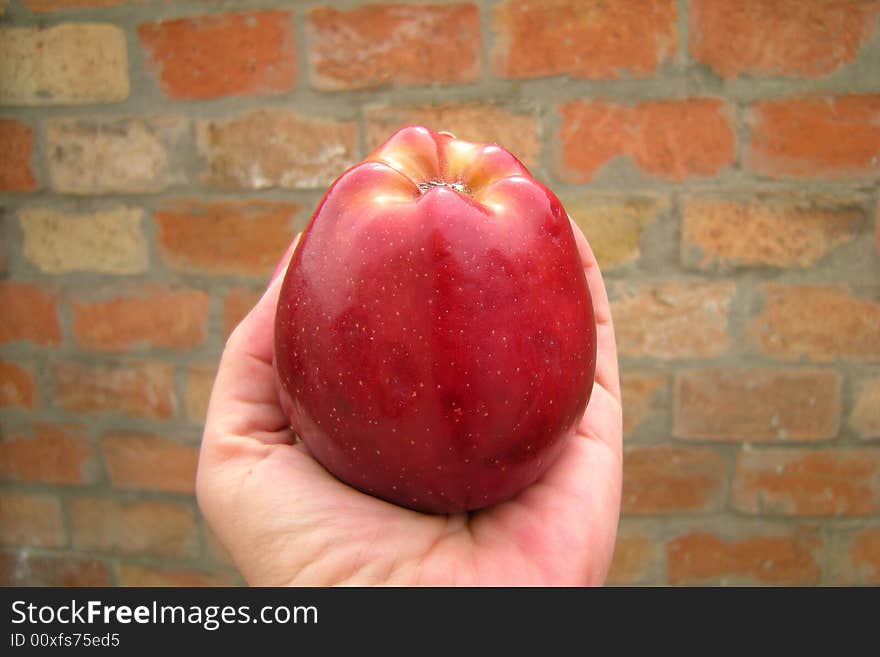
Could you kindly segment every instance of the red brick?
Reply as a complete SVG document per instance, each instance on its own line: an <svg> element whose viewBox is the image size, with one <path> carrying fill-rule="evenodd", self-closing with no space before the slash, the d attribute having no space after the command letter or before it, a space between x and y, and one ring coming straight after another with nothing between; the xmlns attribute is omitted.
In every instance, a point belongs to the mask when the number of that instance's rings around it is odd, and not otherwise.
<svg viewBox="0 0 880 657"><path fill-rule="evenodd" d="M682 512L702 512L719 510L723 504L726 487L727 466L723 457L711 449L697 448L685 448L663 445L628 446L624 452L622 507L623 514L658 514Z"/></svg>
<svg viewBox="0 0 880 657"><path fill-rule="evenodd" d="M763 309L752 321L747 330L748 339L764 354L788 360L796 360L805 356L811 360L825 362L841 358L862 361L880 361L880 300L875 293L869 296L854 293L845 286L827 285L795 285L765 284L762 288L764 295Z"/></svg>
<svg viewBox="0 0 880 657"><path fill-rule="evenodd" d="M58 295L31 283L6 280L0 282L0 308L3 308L4 319L0 324L0 344L22 340L42 345L53 345L61 342L61 329L58 318Z"/></svg>
<svg viewBox="0 0 880 657"><path fill-rule="evenodd" d="M123 563L116 566L117 579L120 586L131 587L229 587L239 585L239 580L234 573L227 572L207 572L188 569L160 567L153 567Z"/></svg>
<svg viewBox="0 0 880 657"><path fill-rule="evenodd" d="M678 372L675 385L673 435L679 438L728 441L800 441L830 439L838 433L842 405L840 376L836 372L824 370L717 369Z"/></svg>
<svg viewBox="0 0 880 657"><path fill-rule="evenodd" d="M209 298L205 291L186 289L171 289L155 285L149 285L142 288L126 290L126 295L99 301L72 301L74 338L81 347L91 350L121 352L146 347L160 347L183 350L197 346L205 340Z"/></svg>
<svg viewBox="0 0 880 657"><path fill-rule="evenodd" d="M341 90L370 88L388 85L401 86L474 82L479 77L482 42L479 9L471 4L371 4L348 10L320 7L309 10L307 23L311 77L313 87L322 90Z"/></svg>
<svg viewBox="0 0 880 657"><path fill-rule="evenodd" d="M13 119L0 119L0 150L4 155L0 163L0 191L31 191L37 189L37 183L31 165L34 147L34 135L32 127Z"/></svg>
<svg viewBox="0 0 880 657"><path fill-rule="evenodd" d="M739 585L776 585L789 586L818 585L822 574L821 555L822 542L815 532L807 530L795 530L789 534L754 531L743 537L731 538L701 531L686 534L669 541L666 546L667 580L672 585L726 584Z"/></svg>
<svg viewBox="0 0 880 657"><path fill-rule="evenodd" d="M757 103L747 112L746 121L750 129L750 139L744 155L745 166L753 172L773 178L789 177L814 177L837 178L871 176L880 172L880 94L828 97L807 97Z"/></svg>
<svg viewBox="0 0 880 657"><path fill-rule="evenodd" d="M71 9L94 8L103 8L117 6L123 4L126 0L23 0L24 6L34 13L46 13Z"/></svg>
<svg viewBox="0 0 880 657"><path fill-rule="evenodd" d="M666 375L634 372L628 370L621 373L621 385L623 404L623 416L624 436L628 436L640 425L661 408L660 400L666 387Z"/></svg>
<svg viewBox="0 0 880 657"><path fill-rule="evenodd" d="M562 122L558 160L559 175L571 182L590 181L606 163L619 156L627 156L644 172L656 177L677 181L696 176L714 176L734 161L735 141L731 113L721 100L708 98L693 98L682 100L654 101L632 106L613 104L602 101L573 101L558 107Z"/></svg>
<svg viewBox="0 0 880 657"><path fill-rule="evenodd" d="M54 395L57 402L64 410L78 412L108 412L155 419L166 419L175 414L177 404L174 389L174 373L171 365L153 362L135 362L118 365L89 365L73 363L60 363L53 367Z"/></svg>
<svg viewBox="0 0 880 657"><path fill-rule="evenodd" d="M261 297L263 292L242 287L231 288L224 300L223 312L224 324L224 334L227 339L234 329L256 304Z"/></svg>
<svg viewBox="0 0 880 657"><path fill-rule="evenodd" d="M0 361L0 407L17 407L29 409L34 409L38 404L36 390L36 384L32 368L26 368L12 362Z"/></svg>
<svg viewBox="0 0 880 657"><path fill-rule="evenodd" d="M627 282L609 285L618 348L621 355L634 357L649 356L664 358L708 357L722 354L729 348L728 321L730 307L735 289L734 284L726 282L712 283L697 282L648 284Z"/></svg>
<svg viewBox="0 0 880 657"><path fill-rule="evenodd" d="M142 24L138 28L138 35L150 58L153 70L158 73L163 91L173 99L209 99L225 96L281 93L293 89L296 78L296 47L291 13L284 11L274 10L183 18Z"/></svg>
<svg viewBox="0 0 880 657"><path fill-rule="evenodd" d="M69 501L69 510L74 546L81 550L181 558L194 558L198 556L199 544L197 529L193 513L189 506L159 501L137 501L127 502L98 498L79 498Z"/></svg>
<svg viewBox="0 0 880 657"><path fill-rule="evenodd" d="M874 0L861 0L857 2L829 2L825 0L750 0L746 2L730 2L726 0L695 0L690 7L689 46L691 54L696 60L709 66L719 75L726 77L742 75L770 77L781 76L816 77L826 75L855 60L859 50L873 35L880 4Z"/></svg>
<svg viewBox="0 0 880 657"><path fill-rule="evenodd" d="M880 438L880 376L859 381L856 387L855 405L849 417L848 425L860 438L869 439Z"/></svg>
<svg viewBox="0 0 880 657"><path fill-rule="evenodd" d="M202 178L209 184L224 189L261 189L275 187L290 189L324 188L357 160L357 130L355 122L343 122L326 119L305 117L286 109L253 110L227 119L208 119L197 122L197 140L199 153L207 166Z"/></svg>
<svg viewBox="0 0 880 657"><path fill-rule="evenodd" d="M880 586L880 525L871 527L862 527L841 531L835 538L832 556L832 573L831 584L837 586Z"/></svg>
<svg viewBox="0 0 880 657"><path fill-rule="evenodd" d="M64 546L67 540L60 506L57 499L49 495L19 493L8 491L0 491L0 545L5 545L55 548Z"/></svg>
<svg viewBox="0 0 880 657"><path fill-rule="evenodd" d="M437 105L407 106L377 106L366 109L366 132L368 149L373 150L377 148L403 125L421 125L439 131L451 132L461 139L478 143L494 143L500 145L512 153L527 166L535 166L541 147L538 122L536 115L509 112L495 105L480 103L446 103Z"/></svg>
<svg viewBox="0 0 880 657"><path fill-rule="evenodd" d="M44 556L34 554L27 550L11 552L0 552L0 586L31 587L112 587L112 582L109 570L103 561L71 554Z"/></svg>
<svg viewBox="0 0 880 657"><path fill-rule="evenodd" d="M617 585L630 586L644 584L650 584L655 572L659 570L660 552L660 543L647 533L639 530L629 529L623 524L617 534L614 556L606 582L609 585Z"/></svg>
<svg viewBox="0 0 880 657"><path fill-rule="evenodd" d="M201 423L205 421L209 401L217 368L216 363L190 365L187 369L186 381L185 402L186 415L191 420Z"/></svg>
<svg viewBox="0 0 880 657"><path fill-rule="evenodd" d="M619 0L612 2L568 0L509 0L494 7L492 24L494 35L491 63L493 73L501 77L530 78L560 75L592 79L644 78L656 72L659 67L674 57L677 45L675 0Z"/></svg>
<svg viewBox="0 0 880 657"><path fill-rule="evenodd" d="M880 449L845 448L816 450L793 448L754 449L747 447L740 452L733 483L731 499L735 508L746 513L813 516L862 516L876 514L880 509Z"/></svg>
<svg viewBox="0 0 880 657"><path fill-rule="evenodd" d="M182 493L194 493L199 451L197 446L185 444L159 436L140 434L125 434L109 433L101 437L101 448L108 475L112 484L117 488L130 489L143 489Z"/></svg>
<svg viewBox="0 0 880 657"><path fill-rule="evenodd" d="M263 201L225 201L205 202L184 200L166 203L154 214L158 230L157 238L163 260L175 270L204 272L214 274L236 274L269 276L295 234L300 206L290 203L279 203Z"/></svg>
<svg viewBox="0 0 880 657"><path fill-rule="evenodd" d="M40 423L34 425L32 431L20 431L5 432L0 443L0 478L17 481L63 484L81 484L94 482L97 475L91 447L83 426Z"/></svg>
<svg viewBox="0 0 880 657"><path fill-rule="evenodd" d="M853 240L864 213L856 204L826 198L790 196L754 197L746 200L689 197L683 202L681 250L683 263L702 270L743 266L809 267L838 247Z"/></svg>

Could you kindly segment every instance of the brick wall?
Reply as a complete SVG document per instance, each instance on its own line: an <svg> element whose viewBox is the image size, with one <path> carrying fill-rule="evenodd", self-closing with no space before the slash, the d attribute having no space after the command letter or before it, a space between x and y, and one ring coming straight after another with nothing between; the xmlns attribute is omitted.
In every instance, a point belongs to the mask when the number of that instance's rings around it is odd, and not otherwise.
<svg viewBox="0 0 880 657"><path fill-rule="evenodd" d="M6 584L226 584L241 580L200 519L192 494L198 439L216 362L225 337L255 299L292 235L304 226L324 187L403 123L420 122L468 139L503 143L557 191L596 249L612 295L622 365L626 454L622 521L612 583L880 584L880 45L878 0L745 0L491 1L388 4L250 1L7 0L0 3L0 276L0 580Z"/></svg>

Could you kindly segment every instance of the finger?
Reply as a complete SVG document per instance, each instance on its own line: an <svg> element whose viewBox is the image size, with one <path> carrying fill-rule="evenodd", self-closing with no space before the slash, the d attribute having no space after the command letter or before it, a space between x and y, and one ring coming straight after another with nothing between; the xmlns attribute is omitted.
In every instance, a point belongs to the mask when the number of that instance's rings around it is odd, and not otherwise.
<svg viewBox="0 0 880 657"><path fill-rule="evenodd" d="M597 328L597 358L595 380L612 394L619 402L621 398L616 343L610 304L607 292L597 260L585 236L578 226L570 220L573 232L584 270L593 304Z"/></svg>

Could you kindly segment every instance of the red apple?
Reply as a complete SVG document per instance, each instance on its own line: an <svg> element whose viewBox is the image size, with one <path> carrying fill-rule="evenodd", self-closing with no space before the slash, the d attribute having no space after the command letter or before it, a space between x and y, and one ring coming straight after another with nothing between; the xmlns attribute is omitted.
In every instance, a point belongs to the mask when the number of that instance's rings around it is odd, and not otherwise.
<svg viewBox="0 0 880 657"><path fill-rule="evenodd" d="M293 428L313 456L340 480L374 496L423 512L450 513L476 509L508 500L541 476L556 459L586 407L592 387L596 356L595 323L591 299L567 214L555 194L534 179L515 157L499 146L469 143L419 126L400 130L364 161L342 174L326 192L295 250L280 293L275 326L275 366L281 404Z"/></svg>

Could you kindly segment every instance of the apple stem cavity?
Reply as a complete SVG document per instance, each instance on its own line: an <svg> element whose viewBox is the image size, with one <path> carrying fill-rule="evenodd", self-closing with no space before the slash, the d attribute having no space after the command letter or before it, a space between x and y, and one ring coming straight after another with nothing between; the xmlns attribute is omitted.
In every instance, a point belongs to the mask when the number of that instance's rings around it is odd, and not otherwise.
<svg viewBox="0 0 880 657"><path fill-rule="evenodd" d="M459 193L464 194L468 193L466 186L463 183L457 182L450 183L442 181L431 181L418 183L418 188L423 194L432 189L438 187L447 187Z"/></svg>

